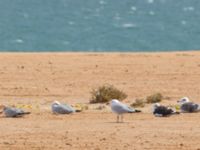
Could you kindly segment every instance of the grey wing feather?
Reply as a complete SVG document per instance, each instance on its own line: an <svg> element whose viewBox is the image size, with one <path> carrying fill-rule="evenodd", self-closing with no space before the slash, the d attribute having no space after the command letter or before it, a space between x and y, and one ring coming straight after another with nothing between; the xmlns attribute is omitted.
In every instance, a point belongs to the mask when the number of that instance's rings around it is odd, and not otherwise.
<svg viewBox="0 0 200 150"><path fill-rule="evenodd" d="M63 114L68 114L76 111L70 106L61 104L62 105L52 106L52 110L54 113Z"/></svg>
<svg viewBox="0 0 200 150"><path fill-rule="evenodd" d="M17 115L17 113L14 109L10 108L6 108L4 111L5 116L8 117L16 117Z"/></svg>
<svg viewBox="0 0 200 150"><path fill-rule="evenodd" d="M7 107L4 111L6 117L17 117L27 114L29 114L29 112L25 112L21 109L8 107L8 109Z"/></svg>
<svg viewBox="0 0 200 150"><path fill-rule="evenodd" d="M198 104L195 104L191 102L187 102L189 103L186 103L181 106L181 110L185 112L194 112L198 110Z"/></svg>
<svg viewBox="0 0 200 150"><path fill-rule="evenodd" d="M126 105L122 104L120 105L114 105L112 108L113 111L120 114L123 113L130 113L134 112L134 109L131 108Z"/></svg>

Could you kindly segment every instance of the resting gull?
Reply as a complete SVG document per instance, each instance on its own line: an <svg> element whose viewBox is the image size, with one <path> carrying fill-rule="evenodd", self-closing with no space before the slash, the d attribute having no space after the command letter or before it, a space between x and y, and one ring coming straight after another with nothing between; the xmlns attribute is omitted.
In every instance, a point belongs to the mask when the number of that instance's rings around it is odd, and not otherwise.
<svg viewBox="0 0 200 150"><path fill-rule="evenodd" d="M62 104L60 102L56 101L54 101L51 107L52 108L52 112L56 114L69 114L75 112L75 108L74 110L70 105Z"/></svg>
<svg viewBox="0 0 200 150"><path fill-rule="evenodd" d="M117 122L119 122L119 118L121 115L121 122L123 122L123 115L124 113L128 113L141 112L140 110L137 110L128 106L127 105L120 102L118 101L120 100L114 99L112 100L111 101L111 108L113 112L117 114Z"/></svg>
<svg viewBox="0 0 200 150"><path fill-rule="evenodd" d="M182 112L186 112L184 113L188 112L189 113L196 112L200 111L200 105L192 102L191 103L188 97L183 97L183 98L178 101L177 101L180 106L180 111Z"/></svg>
<svg viewBox="0 0 200 150"><path fill-rule="evenodd" d="M173 114L178 114L178 112L177 112L171 108L169 107L163 106L158 103L154 103L156 104L153 104L153 114L157 117L165 117L169 116Z"/></svg>
<svg viewBox="0 0 200 150"><path fill-rule="evenodd" d="M26 112L21 109L17 108L4 106L3 110L3 114L4 113L6 117L21 117L27 114L30 114L30 112Z"/></svg>

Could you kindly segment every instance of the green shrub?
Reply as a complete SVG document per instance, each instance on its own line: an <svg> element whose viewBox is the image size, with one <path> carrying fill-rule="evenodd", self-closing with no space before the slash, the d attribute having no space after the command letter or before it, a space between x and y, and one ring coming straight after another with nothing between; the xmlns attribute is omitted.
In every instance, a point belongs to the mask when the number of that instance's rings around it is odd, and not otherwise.
<svg viewBox="0 0 200 150"><path fill-rule="evenodd" d="M131 104L132 107L144 107L145 105L145 101L142 99L136 99L134 103Z"/></svg>
<svg viewBox="0 0 200 150"><path fill-rule="evenodd" d="M161 93L155 93L155 94L148 96L147 95L146 101L147 99L147 103L156 103L161 101L163 97Z"/></svg>
<svg viewBox="0 0 200 150"><path fill-rule="evenodd" d="M90 103L104 103L108 102L113 99L117 99L121 101L125 99L127 96L127 94L120 90L119 90L112 85L104 85L97 88L98 89L93 89L91 92L91 98Z"/></svg>

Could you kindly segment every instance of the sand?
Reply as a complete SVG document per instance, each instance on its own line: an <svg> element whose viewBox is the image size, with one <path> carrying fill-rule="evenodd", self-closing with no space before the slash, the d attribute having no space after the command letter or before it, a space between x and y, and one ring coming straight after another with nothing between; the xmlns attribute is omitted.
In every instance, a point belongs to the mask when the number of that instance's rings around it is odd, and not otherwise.
<svg viewBox="0 0 200 150"><path fill-rule="evenodd" d="M100 110L96 109L99 105L89 105L89 109L82 112L70 115L53 115L50 110L51 101L57 100L74 105L80 103L87 105L90 99L92 89L104 84L111 84L127 93L128 97L124 102L128 104L133 102L138 98L143 98L156 92L162 93L165 98L162 103L166 105L174 105L178 99L186 95L192 100L196 102L200 102L200 52L194 52L150 53L0 53L0 104L18 106L32 112L31 114L22 118L5 118L1 113L0 122L0 149L13 149L17 150L30 149L88 149L95 150L112 149L116 150L127 149L148 149L153 150L157 149L168 150L181 149L185 150L192 149L196 150L200 149L200 113L184 114L176 115L166 118L156 118L151 113L151 105L147 105L143 108L139 108L144 112L135 114L127 114L124 119L124 123L115 123L116 117L110 110L108 105L105 109Z"/></svg>

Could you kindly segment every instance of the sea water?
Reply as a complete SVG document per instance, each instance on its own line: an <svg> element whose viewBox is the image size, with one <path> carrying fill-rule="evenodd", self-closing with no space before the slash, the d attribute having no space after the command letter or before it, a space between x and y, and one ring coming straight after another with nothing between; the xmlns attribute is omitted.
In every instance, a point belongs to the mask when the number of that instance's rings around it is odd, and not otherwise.
<svg viewBox="0 0 200 150"><path fill-rule="evenodd" d="M200 0L0 0L0 51L23 51L27 52L32 51L121 51L167 51L190 50L200 50Z"/></svg>

